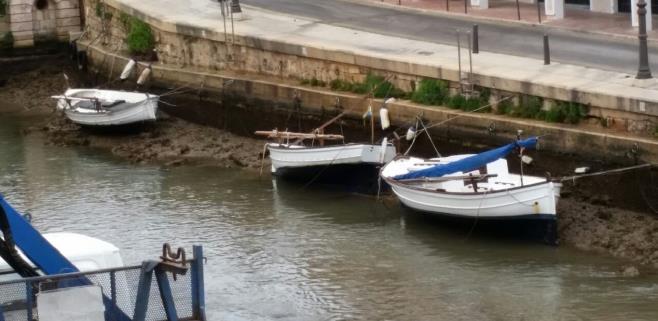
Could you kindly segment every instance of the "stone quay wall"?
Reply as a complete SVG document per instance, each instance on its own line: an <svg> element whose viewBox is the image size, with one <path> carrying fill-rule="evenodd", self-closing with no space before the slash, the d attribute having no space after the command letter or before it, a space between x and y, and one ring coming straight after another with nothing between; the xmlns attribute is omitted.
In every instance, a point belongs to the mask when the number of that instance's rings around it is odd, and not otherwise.
<svg viewBox="0 0 658 321"><path fill-rule="evenodd" d="M357 82L362 81L368 73L390 76L391 82L403 90L411 91L420 80L427 77L443 79L451 82L451 87L457 88L457 71L342 52L245 36L235 35L235 41L225 41L225 34L188 25L174 24L151 17L128 6L111 0L104 1L106 14L98 14L95 0L85 0L86 42L90 44L89 57L93 67L115 75L119 73L127 56L123 43L127 33L121 16L130 15L146 22L151 26L155 37L158 61L154 66L154 76L161 81L180 84L195 84L210 89L222 90L226 79L237 80L231 87L232 92L267 101L290 104L296 96L301 98L304 108L322 110L335 106L338 97L341 105L354 119L364 112L364 99L356 94L334 92L324 88L300 86L300 80L313 78L327 82L336 79ZM465 134L464 139L492 141L488 129L495 127L498 140L503 141L513 138L519 128L527 133L551 135L542 146L555 151L599 155L613 159L625 159L630 150L640 149L642 159L658 163L658 140L645 134L658 120L658 107L645 102L640 104L632 99L564 90L531 83L473 75L478 86L491 89L491 100L495 101L505 96L532 95L542 97L547 101L555 100L579 102L590 106L590 114L614 124L616 132L589 131L587 127L598 126L599 120L577 126L548 123L489 114L470 114L434 106L423 106L403 101L391 105L389 109L394 124L405 125L420 113L431 122L442 121L460 114L458 119L432 132L437 135ZM626 130L645 132L644 136L625 135Z"/></svg>

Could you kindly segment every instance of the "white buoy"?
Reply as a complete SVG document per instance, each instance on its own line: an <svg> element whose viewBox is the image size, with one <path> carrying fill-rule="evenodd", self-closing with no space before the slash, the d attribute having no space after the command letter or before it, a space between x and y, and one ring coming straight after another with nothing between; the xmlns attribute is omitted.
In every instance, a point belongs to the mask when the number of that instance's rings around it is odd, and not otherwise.
<svg viewBox="0 0 658 321"><path fill-rule="evenodd" d="M406 134L406 140L409 141L410 141L415 137L416 133L416 128L413 126L411 126L408 130Z"/></svg>
<svg viewBox="0 0 658 321"><path fill-rule="evenodd" d="M388 141L386 137L384 137L382 141L380 153L379 158L379 163L383 164L384 163L387 149Z"/></svg>
<svg viewBox="0 0 658 321"><path fill-rule="evenodd" d="M382 130L384 130L390 127L390 121L388 115L388 109L384 106L383 105L381 109L380 107L380 118Z"/></svg>
<svg viewBox="0 0 658 321"><path fill-rule="evenodd" d="M130 59L126 65L125 66L120 76L121 81L122 80L126 80L128 78L129 78L133 71L136 64L136 62L134 59Z"/></svg>
<svg viewBox="0 0 658 321"><path fill-rule="evenodd" d="M369 105L367 110L362 116L363 119L365 119L369 117L372 117L372 107L373 106Z"/></svg>
<svg viewBox="0 0 658 321"><path fill-rule="evenodd" d="M137 81L138 86L139 85L142 85L147 81L150 76L152 69L150 65L144 69L140 75Z"/></svg>
<svg viewBox="0 0 658 321"><path fill-rule="evenodd" d="M532 163L533 159L532 157L525 155L524 154L521 158L522 162L528 165L530 165Z"/></svg>
<svg viewBox="0 0 658 321"><path fill-rule="evenodd" d="M574 170L575 173L578 174L584 174L590 171L590 167L584 166L586 167L579 167Z"/></svg>

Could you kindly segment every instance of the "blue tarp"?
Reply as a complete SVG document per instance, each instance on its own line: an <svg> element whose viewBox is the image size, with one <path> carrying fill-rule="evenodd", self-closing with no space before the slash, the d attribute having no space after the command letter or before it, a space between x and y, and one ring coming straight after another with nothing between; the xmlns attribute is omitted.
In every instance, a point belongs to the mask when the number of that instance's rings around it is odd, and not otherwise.
<svg viewBox="0 0 658 321"><path fill-rule="evenodd" d="M532 137L527 139L518 141L495 149L491 150L456 161L445 164L440 164L424 169L410 172L406 174L393 177L393 179L397 180L430 177L439 177L457 172L470 172L506 156L517 147L530 148L528 149L535 148L538 138L536 137Z"/></svg>
<svg viewBox="0 0 658 321"><path fill-rule="evenodd" d="M4 199L0 193L0 204L6 213L15 243L35 266L42 270L46 275L65 273L78 272L78 269L69 261L55 248L28 222L8 203Z"/></svg>

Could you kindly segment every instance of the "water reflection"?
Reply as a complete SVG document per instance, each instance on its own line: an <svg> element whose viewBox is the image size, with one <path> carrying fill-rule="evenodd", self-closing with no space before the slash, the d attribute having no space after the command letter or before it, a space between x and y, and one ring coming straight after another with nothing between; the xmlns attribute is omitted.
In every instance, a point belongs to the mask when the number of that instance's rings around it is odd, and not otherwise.
<svg viewBox="0 0 658 321"><path fill-rule="evenodd" d="M43 231L75 231L103 238L121 247L126 262L134 263L157 256L162 242L169 242L176 246L204 245L208 259L206 270L207 295L210 320L615 320L623 319L657 320L658 277L654 275L631 278L620 277L617 272L620 262L596 255L515 240L475 235L468 237L468 232L369 198L259 178L256 173L207 167L187 167L169 168L147 165L134 166L98 150L46 146L38 137L21 135L22 121L3 117L0 122L0 191L20 209L33 213L35 225Z"/></svg>

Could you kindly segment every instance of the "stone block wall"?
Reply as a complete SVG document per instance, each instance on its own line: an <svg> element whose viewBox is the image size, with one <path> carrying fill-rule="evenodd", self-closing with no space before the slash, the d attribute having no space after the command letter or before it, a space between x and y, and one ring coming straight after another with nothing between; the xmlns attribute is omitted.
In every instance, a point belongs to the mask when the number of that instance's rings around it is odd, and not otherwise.
<svg viewBox="0 0 658 321"><path fill-rule="evenodd" d="M69 31L81 31L80 6L80 1L76 0L9 0L9 17L10 29L14 36L14 47L20 47L33 46L36 40L48 39L67 40ZM37 2L40 2L42 8L38 8Z"/></svg>

